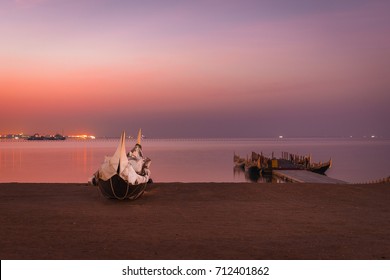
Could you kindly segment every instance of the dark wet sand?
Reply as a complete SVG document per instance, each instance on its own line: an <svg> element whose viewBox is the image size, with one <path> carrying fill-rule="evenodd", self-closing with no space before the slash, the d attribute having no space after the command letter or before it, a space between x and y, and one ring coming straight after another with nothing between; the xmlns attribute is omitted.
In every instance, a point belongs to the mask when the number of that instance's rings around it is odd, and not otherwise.
<svg viewBox="0 0 390 280"><path fill-rule="evenodd" d="M97 188L80 184L40 184L9 183L0 185L0 259L7 259L337 259L390 259L390 185L343 185L287 184L214 183L156 183L149 186L144 196L135 201L119 201L102 198Z"/></svg>

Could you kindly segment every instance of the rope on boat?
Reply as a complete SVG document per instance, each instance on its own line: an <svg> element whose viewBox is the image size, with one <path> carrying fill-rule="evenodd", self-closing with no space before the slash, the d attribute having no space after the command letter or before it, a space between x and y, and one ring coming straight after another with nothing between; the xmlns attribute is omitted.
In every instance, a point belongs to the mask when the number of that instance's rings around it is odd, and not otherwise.
<svg viewBox="0 0 390 280"><path fill-rule="evenodd" d="M140 189L135 196L132 197L130 194L129 199L130 199L134 200L141 196L144 192L146 188L147 184L147 182L143 184L139 184L137 188L135 188L135 190L131 193L133 194L137 189L138 188Z"/></svg>
<svg viewBox="0 0 390 280"><path fill-rule="evenodd" d="M142 184L138 184L130 194L129 193L130 185L127 181L127 187L125 195L123 197L119 197L115 192L114 187L112 183L112 179L110 177L110 182L111 190L115 198L119 200L123 200L126 198L130 198L128 199L134 200L141 196L146 188L147 184L147 183Z"/></svg>
<svg viewBox="0 0 390 280"><path fill-rule="evenodd" d="M114 190L114 188L112 182L112 176L110 179L110 184L112 192L116 199L117 198L119 200L124 200L127 196L129 189L129 184L127 181L127 187L125 195L122 197L117 196L117 195Z"/></svg>

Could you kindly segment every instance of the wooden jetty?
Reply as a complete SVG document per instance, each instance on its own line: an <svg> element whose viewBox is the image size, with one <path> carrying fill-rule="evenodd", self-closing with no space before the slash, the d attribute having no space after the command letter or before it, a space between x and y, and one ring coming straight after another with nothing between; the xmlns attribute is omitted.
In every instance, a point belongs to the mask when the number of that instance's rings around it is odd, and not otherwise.
<svg viewBox="0 0 390 280"><path fill-rule="evenodd" d="M264 156L263 153L257 153L252 151L252 155L245 158L242 158L235 154L233 160L236 168L244 170L248 176L257 177L256 181L261 176L274 176L288 181L302 183L314 183L337 184L345 184L346 182L336 179L328 177L323 174L330 168L332 163L331 158L328 162L322 163L313 163L311 159L311 155L307 156L296 155L286 152L282 152L282 157L276 159L273 152L271 157Z"/></svg>
<svg viewBox="0 0 390 280"><path fill-rule="evenodd" d="M277 176L278 177L292 182L303 183L314 183L335 184L344 184L348 182L332 178L309 171L305 170L272 170L272 172L273 176Z"/></svg>

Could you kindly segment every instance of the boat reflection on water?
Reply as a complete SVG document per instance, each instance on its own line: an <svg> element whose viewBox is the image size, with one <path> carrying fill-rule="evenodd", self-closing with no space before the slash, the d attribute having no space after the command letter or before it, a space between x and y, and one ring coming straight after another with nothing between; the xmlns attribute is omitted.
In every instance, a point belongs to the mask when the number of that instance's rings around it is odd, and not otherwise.
<svg viewBox="0 0 390 280"><path fill-rule="evenodd" d="M254 168L250 168L246 170L243 168L238 166L234 166L233 169L233 174L235 178L244 176L246 181L248 182L257 183L285 183L285 181L279 178L274 177L270 174L265 175L260 173L259 169Z"/></svg>

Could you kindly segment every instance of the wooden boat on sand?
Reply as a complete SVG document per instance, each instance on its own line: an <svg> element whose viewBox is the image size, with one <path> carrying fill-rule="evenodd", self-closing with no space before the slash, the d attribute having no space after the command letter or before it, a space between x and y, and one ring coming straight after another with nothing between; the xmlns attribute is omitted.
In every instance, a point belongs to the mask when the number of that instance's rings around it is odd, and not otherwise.
<svg viewBox="0 0 390 280"><path fill-rule="evenodd" d="M111 198L121 200L128 199L133 200L139 198L144 192L150 177L150 170L149 168L151 160L142 156L142 147L140 143L141 139L140 135L141 129L140 131L137 143L130 153L126 155L125 144L125 132L123 132L117 149L115 153L112 157L107 157L99 169L94 175L92 181L93 185L97 185L102 195L107 198Z"/></svg>

